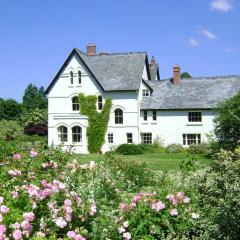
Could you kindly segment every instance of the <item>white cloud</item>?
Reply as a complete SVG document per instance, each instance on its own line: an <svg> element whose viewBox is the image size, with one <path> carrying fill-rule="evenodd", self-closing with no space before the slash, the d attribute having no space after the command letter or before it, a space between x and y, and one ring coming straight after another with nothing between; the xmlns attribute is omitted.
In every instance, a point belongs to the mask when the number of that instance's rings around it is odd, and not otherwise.
<svg viewBox="0 0 240 240"><path fill-rule="evenodd" d="M195 39L191 37L189 39L189 45L193 47L195 47L199 46L199 42Z"/></svg>
<svg viewBox="0 0 240 240"><path fill-rule="evenodd" d="M204 36L209 40L215 40L219 37L210 31L209 30L200 28L198 31L198 33Z"/></svg>
<svg viewBox="0 0 240 240"><path fill-rule="evenodd" d="M210 4L210 9L213 10L225 12L227 12L233 9L233 7L229 0L213 0Z"/></svg>
<svg viewBox="0 0 240 240"><path fill-rule="evenodd" d="M223 50L227 53L236 53L240 52L240 49L232 48L223 48Z"/></svg>

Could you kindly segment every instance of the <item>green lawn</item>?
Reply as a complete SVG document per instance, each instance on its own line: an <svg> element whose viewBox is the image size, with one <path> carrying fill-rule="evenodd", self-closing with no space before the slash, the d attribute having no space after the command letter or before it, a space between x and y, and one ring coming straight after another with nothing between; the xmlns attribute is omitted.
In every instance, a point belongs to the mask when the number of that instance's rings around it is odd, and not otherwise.
<svg viewBox="0 0 240 240"><path fill-rule="evenodd" d="M123 158L130 161L144 162L146 163L148 167L158 170L178 170L182 161L189 158L186 153L148 153L150 154L132 155L126 155L121 157ZM103 157L96 154L89 154L87 155L75 155L75 158L80 158L81 163L86 163L93 160L94 161L99 161L97 160ZM212 160L207 158L206 157L201 155L197 155L196 158L202 166L208 165L210 164Z"/></svg>

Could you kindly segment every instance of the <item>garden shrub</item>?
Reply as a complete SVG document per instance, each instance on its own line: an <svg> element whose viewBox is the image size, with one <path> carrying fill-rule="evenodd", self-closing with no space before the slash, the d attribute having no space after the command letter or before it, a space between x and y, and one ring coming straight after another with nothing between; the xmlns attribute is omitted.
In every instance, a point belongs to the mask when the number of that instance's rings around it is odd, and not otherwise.
<svg viewBox="0 0 240 240"><path fill-rule="evenodd" d="M134 155L143 154L144 151L142 149L139 145L131 144L122 144L118 146L116 150L117 153L125 155Z"/></svg>
<svg viewBox="0 0 240 240"><path fill-rule="evenodd" d="M30 135L47 136L48 134L48 128L47 124L41 123L29 123L25 128L24 130L25 134Z"/></svg>
<svg viewBox="0 0 240 240"><path fill-rule="evenodd" d="M190 145L187 150L188 153L193 154L203 154L207 155L209 152L208 153L209 149L209 145L206 143L202 143L200 144L194 145Z"/></svg>
<svg viewBox="0 0 240 240"><path fill-rule="evenodd" d="M216 139L219 144L219 147L228 150L234 151L237 146L240 139L240 107L239 109L240 101L240 93L239 93L232 97L219 104L216 110L216 116L214 120L215 124L214 132Z"/></svg>
<svg viewBox="0 0 240 240"><path fill-rule="evenodd" d="M138 145L142 150L144 153L161 153L165 152L165 148L157 143L154 142L153 144L140 144Z"/></svg>
<svg viewBox="0 0 240 240"><path fill-rule="evenodd" d="M204 234L205 236L209 236L209 239L227 239L232 240L239 239L240 233L240 157L240 149L237 149L234 153L221 150L216 156L213 165L202 175L197 176L195 179L195 187L199 206L201 210L201 220L200 225L202 229L200 229Z"/></svg>
<svg viewBox="0 0 240 240"><path fill-rule="evenodd" d="M0 140L12 140L18 138L20 138L23 134L23 129L21 125L16 121L8 120L3 120L1 121L0 122Z"/></svg>
<svg viewBox="0 0 240 240"><path fill-rule="evenodd" d="M166 151L168 153L180 153L185 151L185 150L181 144L171 144L167 146Z"/></svg>
<svg viewBox="0 0 240 240"><path fill-rule="evenodd" d="M34 109L29 109L27 112L26 110L22 113L21 120L22 124L26 127L30 124L34 123L35 124L39 123L43 124L47 124L48 115L47 110L43 109L39 109L38 108Z"/></svg>

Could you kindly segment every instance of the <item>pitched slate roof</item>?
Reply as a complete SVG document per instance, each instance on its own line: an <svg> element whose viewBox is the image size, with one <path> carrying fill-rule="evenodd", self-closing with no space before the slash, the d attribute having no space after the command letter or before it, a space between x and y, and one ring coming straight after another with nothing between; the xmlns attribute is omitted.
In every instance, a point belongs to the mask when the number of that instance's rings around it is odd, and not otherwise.
<svg viewBox="0 0 240 240"><path fill-rule="evenodd" d="M197 78L181 79L181 85L173 85L170 79L158 81L148 81L153 90L151 97L144 97L141 104L141 109L160 109L164 110L183 109L211 109L216 107L218 103L225 99L235 95L240 91L240 76L223 76L219 77L205 77Z"/></svg>
<svg viewBox="0 0 240 240"><path fill-rule="evenodd" d="M89 56L83 52L75 48L73 50L57 74L45 92L47 95L61 74L61 73L64 68L69 62L74 54L78 54L78 55L85 66L96 80L100 86L104 91L127 91L138 90L140 86L142 79L144 64L148 64L147 53L145 52L114 53L103 55ZM149 79L150 77L149 68L147 68Z"/></svg>
<svg viewBox="0 0 240 240"><path fill-rule="evenodd" d="M130 90L138 90L141 82L144 66L147 60L147 54L144 52L124 53L120 53L114 54L89 56L82 52L78 50L77 51L79 55L89 68L93 74L102 86L105 91Z"/></svg>

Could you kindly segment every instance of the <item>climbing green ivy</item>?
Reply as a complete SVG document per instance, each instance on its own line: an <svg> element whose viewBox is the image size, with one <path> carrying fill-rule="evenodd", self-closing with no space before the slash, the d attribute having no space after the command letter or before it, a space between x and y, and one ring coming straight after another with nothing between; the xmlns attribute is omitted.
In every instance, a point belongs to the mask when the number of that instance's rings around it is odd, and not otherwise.
<svg viewBox="0 0 240 240"><path fill-rule="evenodd" d="M112 103L111 99L106 99L105 103L101 112L98 112L96 109L97 96L89 95L90 96L86 96L80 92L79 97L80 113L88 116L88 120L89 124L87 131L88 143L88 149L90 153L96 153L100 151L103 144L104 144L105 136L107 129L110 116L110 112L112 104Z"/></svg>

